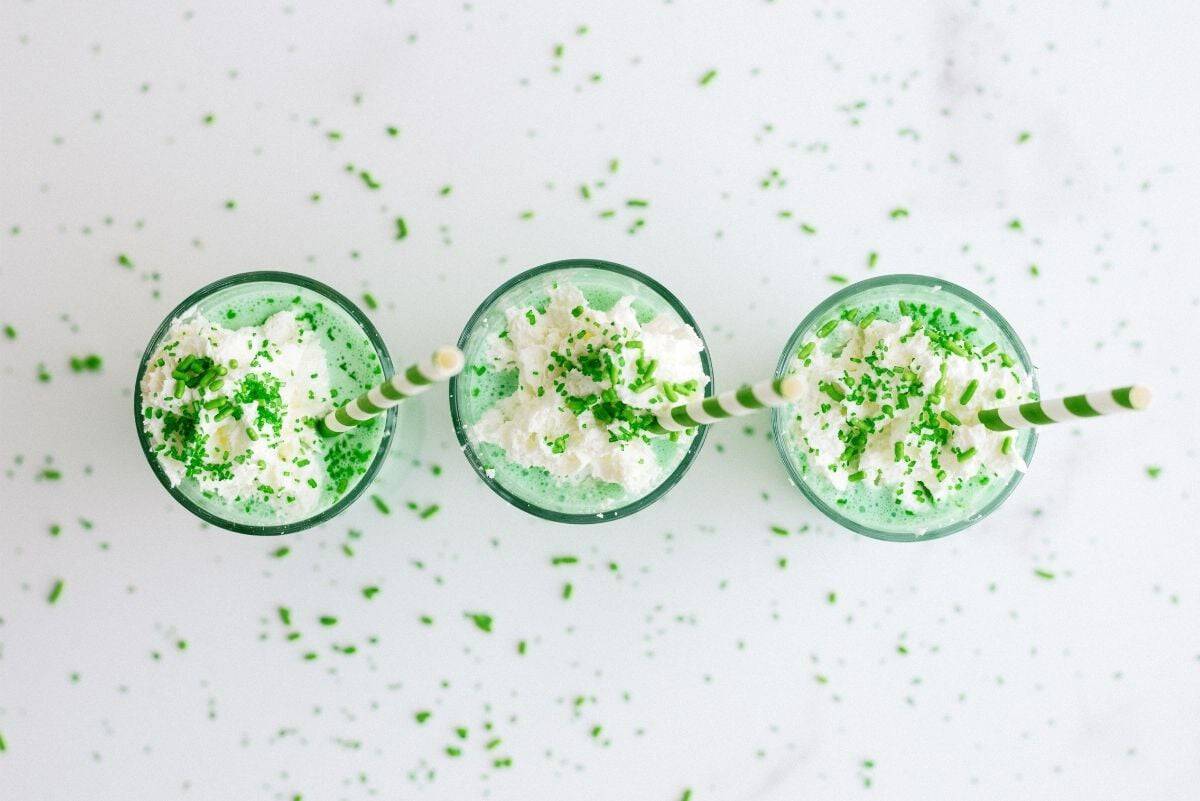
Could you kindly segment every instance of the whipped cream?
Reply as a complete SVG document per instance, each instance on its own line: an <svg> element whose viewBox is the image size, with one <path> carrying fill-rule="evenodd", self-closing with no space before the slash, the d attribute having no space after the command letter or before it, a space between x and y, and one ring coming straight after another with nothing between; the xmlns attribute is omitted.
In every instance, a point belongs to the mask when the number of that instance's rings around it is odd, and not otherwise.
<svg viewBox="0 0 1200 801"><path fill-rule="evenodd" d="M292 311L276 312L261 325L228 330L194 309L174 320L160 347L150 361L140 387L144 415L142 423L152 449L173 486L191 477L205 493L211 492L234 504L264 508L289 519L298 519L317 509L327 478L319 438L312 419L332 406L326 355L316 332L306 328ZM190 376L195 376L197 364L224 373L204 386L186 386L196 378L180 377L180 365L191 366Z"/></svg>
<svg viewBox="0 0 1200 801"><path fill-rule="evenodd" d="M791 408L793 437L806 454L809 465L825 476L837 491L844 492L857 482L893 489L904 508L915 509L931 498L938 502L979 476L998 481L1026 468L1012 433L992 432L976 422L979 409L1031 400L1032 383L1014 360L996 344L975 347L966 337L943 328L937 319L902 314L893 322L850 313L852 318L826 322L802 345L791 371L805 379L803 394Z"/></svg>
<svg viewBox="0 0 1200 801"><path fill-rule="evenodd" d="M623 297L608 311L592 309L580 289L565 281L547 288L548 300L540 307L514 307L506 310L507 328L490 339L486 360L497 371L517 369L517 390L488 409L470 431L474 439L501 447L512 462L523 466L543 468L558 480L575 481L590 478L619 485L632 494L643 494L660 482L663 470L650 443L654 436L643 429L652 419L651 410L668 403L702 396L708 380L699 357L704 343L690 326L671 315L661 314L641 325L638 320L632 295Z"/></svg>

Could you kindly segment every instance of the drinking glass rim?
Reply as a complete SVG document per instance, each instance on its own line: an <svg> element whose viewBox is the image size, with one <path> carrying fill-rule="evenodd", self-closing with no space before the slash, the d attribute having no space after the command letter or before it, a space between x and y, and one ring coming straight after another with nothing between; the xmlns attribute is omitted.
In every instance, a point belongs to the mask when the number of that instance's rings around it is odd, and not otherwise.
<svg viewBox="0 0 1200 801"><path fill-rule="evenodd" d="M573 524L591 524L611 521L632 515L657 501L678 483L690 468L706 439L708 426L701 426L681 461L664 481L645 495L621 507L592 513L567 513L546 509L519 497L488 475L469 436L460 411L457 391L462 374L451 378L449 385L449 403L453 427L462 450L472 468L489 488L507 502L524 512L554 522ZM715 382L707 341L692 315L677 297L656 280L642 272L618 263L598 259L575 258L554 261L531 268L511 277L486 297L468 320L456 345L465 352L467 343L475 328L501 297L512 288L545 274L557 271L585 268L614 273L633 280L649 289L665 301L684 323L690 326L702 343L700 354L701 366L709 381L705 388L705 398L712 395Z"/></svg>
<svg viewBox="0 0 1200 801"><path fill-rule="evenodd" d="M1023 343L1007 320L988 302L966 288L947 280L919 274L899 273L877 276L849 285L832 294L815 307L794 330L781 354L775 373L778 378L785 375L801 339L822 318L848 298L874 288L895 285L912 285L946 291L974 307L992 322L1011 344L1016 356L1029 377L1034 391L1039 392L1037 372ZM1024 471L1014 471L1001 492L973 515L949 524L917 534L902 534L879 530L850 519L828 504L812 489L791 458L785 432L785 417L790 406L781 406L772 410L772 436L791 481L816 508L836 523L864 536L891 542L914 542L938 539L965 529L981 521L997 509L1013 492L1024 476ZM1026 466L1030 465L1038 439L1038 431L1034 427L1029 429L1023 456Z"/></svg>
<svg viewBox="0 0 1200 801"><path fill-rule="evenodd" d="M265 525L250 525L225 519L199 506L172 485L156 456L151 451L148 437L142 424L141 384L151 358L174 321L203 300L221 290L243 284L274 283L290 284L315 293L331 301L348 314L367 336L375 351L384 375L392 374L393 365L385 343L372 323L360 309L346 296L329 286L306 276L283 271L257 270L230 275L205 285L188 296L172 310L154 332L144 353L136 375L133 394L135 423L140 445L154 474L172 497L192 514L217 527L237 533L258 536L274 536L292 533L316 526L335 517L357 500L375 478L386 459L394 433L397 413L395 406L386 413L383 435L371 464L354 487L331 506L317 514L299 521Z"/></svg>

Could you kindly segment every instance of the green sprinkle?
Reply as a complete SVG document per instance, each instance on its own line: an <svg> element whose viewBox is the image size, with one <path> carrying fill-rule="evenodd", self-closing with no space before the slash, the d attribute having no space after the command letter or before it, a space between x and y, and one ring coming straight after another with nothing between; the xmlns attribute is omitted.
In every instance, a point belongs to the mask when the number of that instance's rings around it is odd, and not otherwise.
<svg viewBox="0 0 1200 801"><path fill-rule="evenodd" d="M560 565L574 564L578 563L578 557L570 555L566 555L564 556L560 556L552 557L551 561L551 565L557 566Z"/></svg>
<svg viewBox="0 0 1200 801"><path fill-rule="evenodd" d="M628 199L626 202L627 207L646 207L649 205L649 201L641 199Z"/></svg>
<svg viewBox="0 0 1200 801"><path fill-rule="evenodd" d="M378 594L380 590L377 586L367 586L362 589L362 593L364 597L368 600L374 599L374 596Z"/></svg>
<svg viewBox="0 0 1200 801"><path fill-rule="evenodd" d="M285 626L291 626L291 612L289 608L280 606L276 609L281 622Z"/></svg>
<svg viewBox="0 0 1200 801"><path fill-rule="evenodd" d="M838 324L838 319L833 319L828 321L817 330L816 335L819 338L824 338L834 331Z"/></svg>
<svg viewBox="0 0 1200 801"><path fill-rule="evenodd" d="M415 713L414 718L418 724L423 724L431 718L432 712L426 710L422 710Z"/></svg>
<svg viewBox="0 0 1200 801"><path fill-rule="evenodd" d="M906 218L910 215L908 209L902 207L898 207L891 210L889 213L890 219L897 219Z"/></svg>
<svg viewBox="0 0 1200 801"><path fill-rule="evenodd" d="M830 382L825 382L820 385L821 390L836 402L840 402L846 398L844 391L835 383Z"/></svg>
<svg viewBox="0 0 1200 801"><path fill-rule="evenodd" d="M959 403L964 406L969 402L978 387L978 380L972 379L967 385L960 396Z"/></svg>
<svg viewBox="0 0 1200 801"><path fill-rule="evenodd" d="M49 604L53 605L57 602L61 595L64 587L64 582L62 579L58 579L53 586L47 598Z"/></svg>
<svg viewBox="0 0 1200 801"><path fill-rule="evenodd" d="M967 461L976 454L977 450L974 446L957 454L957 459L960 463Z"/></svg>
<svg viewBox="0 0 1200 801"><path fill-rule="evenodd" d="M849 279L845 276L840 274L829 274L827 277L829 281L840 284L847 284Z"/></svg>
<svg viewBox="0 0 1200 801"><path fill-rule="evenodd" d="M772 525L768 528L771 532L779 536L789 536L790 532L785 528L781 526L776 525Z"/></svg>
<svg viewBox="0 0 1200 801"><path fill-rule="evenodd" d="M797 353L797 358L800 360L804 360L812 353L815 348L815 342L807 342Z"/></svg>
<svg viewBox="0 0 1200 801"><path fill-rule="evenodd" d="M128 255L124 253L119 253L117 256L117 263L121 266L127 269L133 269L135 265Z"/></svg>
<svg viewBox="0 0 1200 801"><path fill-rule="evenodd" d="M1024 144L1025 142L1029 141L1032 135L1029 131L1023 131L1018 134L1016 141L1017 144Z"/></svg>
<svg viewBox="0 0 1200 801"><path fill-rule="evenodd" d="M259 438L259 434L255 429L251 427L247 427L246 430L247 437L252 441L257 441Z"/></svg>
<svg viewBox="0 0 1200 801"><path fill-rule="evenodd" d="M997 350L998 346L996 342L991 342L981 350L981 356L987 356L996 350Z"/></svg>
<svg viewBox="0 0 1200 801"><path fill-rule="evenodd" d="M878 315L876 310L871 310L859 323L859 327L865 330L873 322L874 322Z"/></svg>
<svg viewBox="0 0 1200 801"><path fill-rule="evenodd" d="M866 478L866 472L862 470L859 470L847 476L847 480L852 483L859 482Z"/></svg>
<svg viewBox="0 0 1200 801"><path fill-rule="evenodd" d="M452 185L445 185L439 190L439 194L444 197L449 196L452 192Z"/></svg>
<svg viewBox="0 0 1200 801"><path fill-rule="evenodd" d="M1006 436L1002 442L1001 449L1002 454L1008 454L1011 452L1013 444L1013 436Z"/></svg>
<svg viewBox="0 0 1200 801"><path fill-rule="evenodd" d="M894 461L902 461L904 456L904 441L899 440L894 443Z"/></svg>
<svg viewBox="0 0 1200 801"><path fill-rule="evenodd" d="M330 627L336 625L338 622L338 618L334 616L322 616L317 619L321 626Z"/></svg>
<svg viewBox="0 0 1200 801"><path fill-rule="evenodd" d="M11 340L15 340L17 337L17 332L15 328L10 324L6 324L4 327L4 334L7 339Z"/></svg>
<svg viewBox="0 0 1200 801"><path fill-rule="evenodd" d="M1042 579L1049 580L1053 580L1055 577L1055 573L1041 568L1038 568L1033 571L1035 575Z"/></svg>
<svg viewBox="0 0 1200 801"><path fill-rule="evenodd" d="M999 399L1003 399L1006 395L1006 390L1003 388L998 388L995 392L995 398Z"/></svg>
<svg viewBox="0 0 1200 801"><path fill-rule="evenodd" d="M408 235L408 228L405 220L402 216L395 219L395 238L397 241L405 239Z"/></svg>
<svg viewBox="0 0 1200 801"><path fill-rule="evenodd" d="M577 318L584 313L584 307L581 305L573 308L571 311L572 316Z"/></svg>
<svg viewBox="0 0 1200 801"><path fill-rule="evenodd" d="M941 411L940 417L948 423L956 426L961 425L961 421L952 413L947 410Z"/></svg>
<svg viewBox="0 0 1200 801"><path fill-rule="evenodd" d="M867 268L869 269L873 268L877 265L878 261L879 255L876 251L869 251L867 259Z"/></svg>
<svg viewBox="0 0 1200 801"><path fill-rule="evenodd" d="M561 596L563 600L568 600L572 597L573 591L573 586L569 581L563 585Z"/></svg>
<svg viewBox="0 0 1200 801"><path fill-rule="evenodd" d="M705 86L712 82L718 74L716 69L709 69L700 77L698 82L700 86Z"/></svg>
<svg viewBox="0 0 1200 801"><path fill-rule="evenodd" d="M418 516L423 520L427 520L435 515L440 509L440 505L436 504L431 504L420 511Z"/></svg>
<svg viewBox="0 0 1200 801"><path fill-rule="evenodd" d="M1156 479L1160 476L1162 472L1162 468L1158 466L1146 466L1146 474L1152 479Z"/></svg>
<svg viewBox="0 0 1200 801"><path fill-rule="evenodd" d="M480 613L464 612L464 616L472 621L478 629L486 633L491 633L492 629L493 619L489 614Z"/></svg>
<svg viewBox="0 0 1200 801"><path fill-rule="evenodd" d="M290 547L282 546L271 552L271 556L278 559L286 557L290 552Z"/></svg>
<svg viewBox="0 0 1200 801"><path fill-rule="evenodd" d="M365 305L371 310L375 310L379 307L376 299L370 292L364 292L362 296Z"/></svg>
<svg viewBox="0 0 1200 801"><path fill-rule="evenodd" d="M72 371L77 373L86 372L97 372L101 370L103 363L102 358L95 354L91 354L81 357L70 357L70 367Z"/></svg>
<svg viewBox="0 0 1200 801"><path fill-rule="evenodd" d="M389 515L391 510L387 503L378 495L372 494L371 499L378 511L385 515Z"/></svg>

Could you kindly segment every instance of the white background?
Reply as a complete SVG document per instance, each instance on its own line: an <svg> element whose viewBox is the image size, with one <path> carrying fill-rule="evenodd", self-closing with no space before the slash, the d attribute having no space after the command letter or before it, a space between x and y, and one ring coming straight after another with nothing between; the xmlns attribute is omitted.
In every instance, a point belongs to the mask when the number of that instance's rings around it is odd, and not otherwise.
<svg viewBox="0 0 1200 801"><path fill-rule="evenodd" d="M1197 372L1200 10L1183 2L490 2L3 2L0 8L0 317L18 336L0 339L0 797L7 799L662 799L939 798L1195 798L1200 777L1200 546L1197 537ZM599 527L559 527L520 515L478 482L457 450L441 391L412 404L394 457L374 489L393 509L386 517L365 499L325 528L268 541L203 528L158 487L136 443L129 390L148 335L181 297L221 275L269 265L306 273L358 299L369 290L382 304L371 314L401 364L456 336L479 300L517 270L572 255L606 258L649 271L679 295L707 334L720 387L768 374L795 323L837 285L827 278L916 270L959 282L989 298L1024 336L1049 394L1144 381L1157 391L1150 413L1046 430L1027 480L996 515L962 535L912 546L872 542L826 523L787 482L761 420L718 428L683 484L641 515ZM101 374L72 374L68 358L94 352L105 358ZM343 168L351 162L383 183L375 192ZM490 635L472 626L467 610L495 618ZM404 506L442 506L427 522ZM397 215L411 233L394 240Z"/></svg>

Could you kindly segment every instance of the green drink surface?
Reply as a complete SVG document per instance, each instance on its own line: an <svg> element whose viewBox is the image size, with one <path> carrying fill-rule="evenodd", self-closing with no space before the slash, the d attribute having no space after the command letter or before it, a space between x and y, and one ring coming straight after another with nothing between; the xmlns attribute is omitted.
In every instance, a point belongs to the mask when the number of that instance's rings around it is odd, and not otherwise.
<svg viewBox="0 0 1200 801"><path fill-rule="evenodd" d="M494 405L517 392L519 377L516 368L496 370L487 356L490 336L505 328L505 310L514 306L535 308L547 302L546 281L516 297L502 298L478 324L465 346L466 367L457 380L457 407L480 465L491 480L526 503L550 511L565 514L598 514L624 506L653 491L654 487L635 496L619 484L588 477L576 480L562 480L541 467L523 465L511 460L501 446L479 441L468 432ZM675 314L660 298L640 293L627 282L613 285L603 273L590 279L574 274L567 279L579 289L591 310L610 311L624 296L635 295L632 307L639 325L644 325L663 313ZM672 474L688 451L692 438L653 437L649 443L660 474L659 484Z"/></svg>
<svg viewBox="0 0 1200 801"><path fill-rule="evenodd" d="M942 499L913 505L901 503L897 486L860 481L840 490L829 480L824 469L816 469L812 466L794 419L794 407L784 407L779 418L782 422L781 438L788 448L787 458L791 460L809 490L836 513L864 527L891 535L920 537L923 533L953 526L981 515L984 509L1004 493L1012 481L1011 477L990 476L983 472L968 479ZM862 320L873 314L876 319L894 322L902 317L900 302L908 304L907 315L931 323L947 333L960 334L978 350L997 342L1000 349L1012 353L1020 351L1019 345L987 314L958 295L918 285L876 287L847 298L843 303L831 308L795 341L799 343L812 341L822 323L848 314L856 320ZM1014 447L1017 453L1025 453L1034 434L1031 429L1015 433ZM844 343L833 336L818 340L818 348L835 353ZM791 353L793 370L797 353ZM1013 368L1025 372L1018 362Z"/></svg>
<svg viewBox="0 0 1200 801"><path fill-rule="evenodd" d="M292 312L303 326L316 334L325 354L331 401L335 405L347 402L379 383L383 377L383 370L374 346L359 324L334 302L307 289L281 284L251 284L226 288L201 301L196 307L208 320L230 330L262 325L271 316L284 311ZM179 487L183 493L221 517L245 524L284 522L312 517L331 507L355 487L371 466L383 438L385 426L382 415L334 438L320 439L319 446L325 475L317 507L293 514L260 498L230 500L211 490L203 491L192 478L185 478Z"/></svg>

